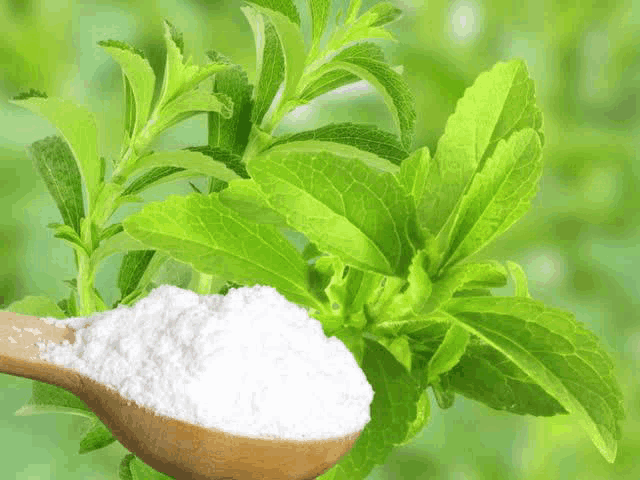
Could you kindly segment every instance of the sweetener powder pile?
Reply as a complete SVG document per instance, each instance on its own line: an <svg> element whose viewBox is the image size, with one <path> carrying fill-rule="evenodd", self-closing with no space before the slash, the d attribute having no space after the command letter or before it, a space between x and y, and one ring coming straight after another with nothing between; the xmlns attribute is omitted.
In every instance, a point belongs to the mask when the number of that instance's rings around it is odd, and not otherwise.
<svg viewBox="0 0 640 480"><path fill-rule="evenodd" d="M362 430L371 418L369 410L374 392L352 354L338 338L325 336L320 322L310 317L306 310L290 302L270 286L233 288L225 295L202 295L170 285L161 285L131 307L121 305L113 310L65 320L46 318L45 322L77 328L75 342L39 344L42 358L56 364L74 369L117 390L123 397L154 410L160 414L198 425L249 437L273 437L298 440L339 437Z"/></svg>

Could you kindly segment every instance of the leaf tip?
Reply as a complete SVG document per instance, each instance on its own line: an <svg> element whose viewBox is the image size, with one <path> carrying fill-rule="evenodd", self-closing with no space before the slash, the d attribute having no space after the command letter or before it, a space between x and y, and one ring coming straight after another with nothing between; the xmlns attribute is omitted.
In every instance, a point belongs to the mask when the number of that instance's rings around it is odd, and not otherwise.
<svg viewBox="0 0 640 480"><path fill-rule="evenodd" d="M169 20L165 18L164 22L168 36L173 42L179 50L181 54L184 54L184 40L183 35Z"/></svg>
<svg viewBox="0 0 640 480"><path fill-rule="evenodd" d="M101 40L97 42L98 45L105 48L117 48L123 50L129 51L143 58L146 58L144 52L136 47L130 45L125 42L119 40L111 39Z"/></svg>

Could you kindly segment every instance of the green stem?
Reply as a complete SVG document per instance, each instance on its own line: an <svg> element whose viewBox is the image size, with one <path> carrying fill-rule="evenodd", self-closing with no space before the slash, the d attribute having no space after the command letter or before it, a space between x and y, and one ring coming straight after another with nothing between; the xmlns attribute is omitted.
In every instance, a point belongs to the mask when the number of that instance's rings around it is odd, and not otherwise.
<svg viewBox="0 0 640 480"><path fill-rule="evenodd" d="M93 291L94 276L90 256L83 253L78 253L78 263L77 286L79 301L79 316L86 316L96 311L96 306ZM85 245L92 246L91 217L86 217L82 229L82 239Z"/></svg>

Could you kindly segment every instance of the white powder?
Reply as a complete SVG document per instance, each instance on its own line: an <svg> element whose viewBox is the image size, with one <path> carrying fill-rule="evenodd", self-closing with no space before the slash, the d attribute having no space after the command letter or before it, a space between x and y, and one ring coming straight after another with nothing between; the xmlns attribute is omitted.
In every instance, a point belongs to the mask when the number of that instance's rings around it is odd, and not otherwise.
<svg viewBox="0 0 640 480"><path fill-rule="evenodd" d="M75 344L39 344L42 358L76 370L119 391L122 396L166 416L239 435L273 437L302 440L337 437L360 431L370 420L369 408L373 397L373 390L352 354L338 338L325 336L320 322L310 317L306 310L288 301L272 287L259 286L230 289L227 295L202 295L170 285L161 285L132 307L121 305L110 311L64 320L46 319L46 321L77 328Z"/></svg>

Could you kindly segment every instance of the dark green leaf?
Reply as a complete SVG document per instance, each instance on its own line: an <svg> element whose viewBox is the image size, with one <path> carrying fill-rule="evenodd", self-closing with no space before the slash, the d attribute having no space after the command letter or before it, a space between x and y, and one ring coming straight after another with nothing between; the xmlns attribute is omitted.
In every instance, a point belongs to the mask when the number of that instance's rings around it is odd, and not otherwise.
<svg viewBox="0 0 640 480"><path fill-rule="evenodd" d="M370 152L399 166L408 153L400 143L395 135L379 129L375 126L350 123L342 123L340 124L331 124L317 129L280 136L270 147L296 141L312 140L334 142L350 145L361 150Z"/></svg>
<svg viewBox="0 0 640 480"><path fill-rule="evenodd" d="M96 417L91 419L91 423L89 428L80 442L79 454L86 454L108 446L116 441L109 429Z"/></svg>
<svg viewBox="0 0 640 480"><path fill-rule="evenodd" d="M67 143L61 137L53 136L34 142L29 149L35 166L38 172L42 177L62 216L64 223L73 229L77 234L81 236L80 221L85 216L84 209L81 176L72 152Z"/></svg>
<svg viewBox="0 0 640 480"><path fill-rule="evenodd" d="M121 293L121 298L125 297L134 291L138 287L140 280L144 274L155 253L155 250L138 250L129 252L123 257L118 275L117 286Z"/></svg>
<svg viewBox="0 0 640 480"><path fill-rule="evenodd" d="M372 418L360 435L354 446L334 467L318 478L318 480L364 480L376 465L382 464L395 446L404 442L418 415L417 406L423 391L406 370L385 347L370 339L365 339L365 349L362 368L375 393L370 409Z"/></svg>
<svg viewBox="0 0 640 480"><path fill-rule="evenodd" d="M209 112L208 117L208 142L210 147L218 147L242 156L247 144L251 127L252 94L253 86L249 84L246 72L238 65L234 65L226 70L215 74L213 92L225 94L230 97L233 103L233 114L231 118L225 119L217 112ZM214 61L227 63L228 61L214 52L209 52L210 58Z"/></svg>
<svg viewBox="0 0 640 480"><path fill-rule="evenodd" d="M584 429L605 458L610 462L614 462L620 431L619 421L624 418L624 412L621 392L613 374L613 362L600 346L597 337L576 321L572 314L558 309L548 307L531 299L519 297L467 297L452 299L445 308L455 321L507 356L535 382L562 405Z"/></svg>

